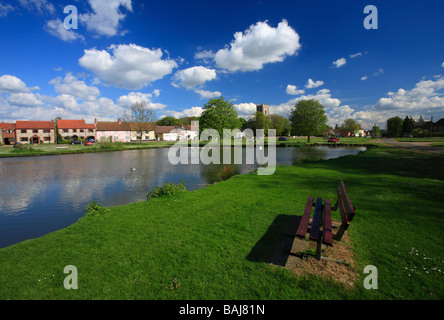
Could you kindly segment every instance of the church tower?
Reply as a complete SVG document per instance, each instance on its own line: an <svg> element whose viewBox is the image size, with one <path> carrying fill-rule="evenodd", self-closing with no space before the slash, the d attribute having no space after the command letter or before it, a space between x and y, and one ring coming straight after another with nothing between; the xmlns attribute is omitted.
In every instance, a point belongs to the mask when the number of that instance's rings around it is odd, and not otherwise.
<svg viewBox="0 0 444 320"><path fill-rule="evenodd" d="M265 116L269 116L269 105L264 105L263 103L259 105L257 105L257 111L262 112Z"/></svg>

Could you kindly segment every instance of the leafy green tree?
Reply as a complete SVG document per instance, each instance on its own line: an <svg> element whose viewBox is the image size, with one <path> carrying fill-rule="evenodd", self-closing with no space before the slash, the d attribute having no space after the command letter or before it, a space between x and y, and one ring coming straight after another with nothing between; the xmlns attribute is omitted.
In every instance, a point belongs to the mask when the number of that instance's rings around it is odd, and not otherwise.
<svg viewBox="0 0 444 320"><path fill-rule="evenodd" d="M271 116L270 114L271 128L272 128L276 130L276 135L279 136L284 135L288 135L290 132L291 128L290 121L286 118L279 115L273 114Z"/></svg>
<svg viewBox="0 0 444 320"><path fill-rule="evenodd" d="M199 128L200 132L206 129L213 129L217 131L222 138L223 134L223 129L234 129L239 127L238 115L232 103L225 100L222 96L216 99L210 99L209 102L204 105L204 110L201 115L199 124Z"/></svg>
<svg viewBox="0 0 444 320"><path fill-rule="evenodd" d="M398 136L401 134L403 122L402 118L398 117L392 117L387 120L387 135L390 136Z"/></svg>
<svg viewBox="0 0 444 320"><path fill-rule="evenodd" d="M380 127L375 125L374 125L372 129L372 135L375 137L380 137L381 135Z"/></svg>
<svg viewBox="0 0 444 320"><path fill-rule="evenodd" d="M341 126L341 130L343 130L351 133L351 135L354 135L356 133L360 126L354 119L348 118L350 119L346 119Z"/></svg>
<svg viewBox="0 0 444 320"><path fill-rule="evenodd" d="M308 142L310 142L310 135L317 133L321 130L326 127L327 117L323 105L318 101L314 99L308 100L302 100L298 102L295 106L290 112L289 120L290 120L292 131L297 135L307 135L308 139Z"/></svg>
<svg viewBox="0 0 444 320"><path fill-rule="evenodd" d="M178 119L176 118L171 116L167 116L157 121L157 125L162 126L179 126L183 123Z"/></svg>
<svg viewBox="0 0 444 320"><path fill-rule="evenodd" d="M405 134L412 134L412 132L414 128L414 121L412 117L410 116L409 118L407 115L403 121L402 128L402 132Z"/></svg>

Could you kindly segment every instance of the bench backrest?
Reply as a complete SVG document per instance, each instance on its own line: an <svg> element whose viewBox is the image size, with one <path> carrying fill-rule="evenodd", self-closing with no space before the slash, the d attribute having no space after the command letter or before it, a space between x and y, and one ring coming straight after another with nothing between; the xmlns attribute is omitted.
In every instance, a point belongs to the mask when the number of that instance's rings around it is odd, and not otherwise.
<svg viewBox="0 0 444 320"><path fill-rule="evenodd" d="M352 221L355 214L354 208L353 207L347 194L345 185L343 181L340 181L337 191L338 200L338 204L340 211L342 222L343 225L346 226Z"/></svg>

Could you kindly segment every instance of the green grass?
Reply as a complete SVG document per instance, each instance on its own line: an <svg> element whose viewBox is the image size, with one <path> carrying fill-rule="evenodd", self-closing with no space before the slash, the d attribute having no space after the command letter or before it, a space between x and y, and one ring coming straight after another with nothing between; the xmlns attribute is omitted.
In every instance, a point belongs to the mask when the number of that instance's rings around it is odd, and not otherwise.
<svg viewBox="0 0 444 320"><path fill-rule="evenodd" d="M235 176L226 181L202 189L111 208L103 213L85 216L69 227L36 239L26 241L0 250L0 299L270 299L444 299L444 252L443 248L444 212L441 199L444 185L443 158L414 153L381 146L372 148L362 154L325 161L303 161L294 166L278 167L272 176L259 176L255 173ZM270 265L268 261L291 215L301 216L308 196L336 198L335 190L340 180L344 180L353 205L358 209L348 231L360 277L353 288L346 288L342 284L317 276L298 277L287 269ZM366 265L375 265L378 270L378 290L366 290L363 286L363 270ZM78 290L67 290L63 287L64 269L69 264L78 268ZM335 211L334 218L340 219Z"/></svg>
<svg viewBox="0 0 444 320"><path fill-rule="evenodd" d="M440 148L444 148L444 142L440 143L435 143L431 144L431 146Z"/></svg>
<svg viewBox="0 0 444 320"><path fill-rule="evenodd" d="M418 137L408 138L404 138L400 137L402 138L395 138L396 141L403 142L444 142L444 137Z"/></svg>

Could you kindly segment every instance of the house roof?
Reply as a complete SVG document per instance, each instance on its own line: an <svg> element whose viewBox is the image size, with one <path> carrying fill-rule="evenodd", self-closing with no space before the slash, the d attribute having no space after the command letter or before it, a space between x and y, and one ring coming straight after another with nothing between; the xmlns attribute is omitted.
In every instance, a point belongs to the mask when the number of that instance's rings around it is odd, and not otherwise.
<svg viewBox="0 0 444 320"><path fill-rule="evenodd" d="M55 129L55 123L52 119L51 121L16 121L16 129Z"/></svg>
<svg viewBox="0 0 444 320"><path fill-rule="evenodd" d="M99 131L129 131L130 129L127 123L121 122L97 122L96 127L98 132Z"/></svg>
<svg viewBox="0 0 444 320"><path fill-rule="evenodd" d="M175 126L156 126L155 131L156 134L169 133L173 130L177 129L176 128Z"/></svg>
<svg viewBox="0 0 444 320"><path fill-rule="evenodd" d="M15 129L16 125L15 123L6 123L2 122L1 124L0 122L0 128L5 129Z"/></svg>
<svg viewBox="0 0 444 320"><path fill-rule="evenodd" d="M95 124L86 124L84 119L80 120L71 120L59 119L57 122L58 129L95 129Z"/></svg>

